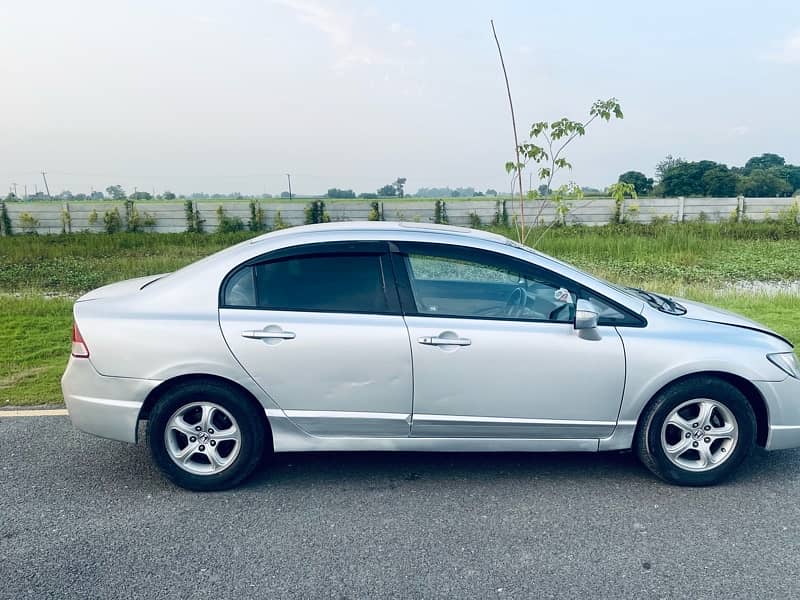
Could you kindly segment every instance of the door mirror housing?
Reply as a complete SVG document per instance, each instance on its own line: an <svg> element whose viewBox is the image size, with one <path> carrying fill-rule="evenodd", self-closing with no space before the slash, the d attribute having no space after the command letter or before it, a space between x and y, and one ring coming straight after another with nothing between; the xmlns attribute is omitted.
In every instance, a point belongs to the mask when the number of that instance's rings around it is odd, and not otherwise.
<svg viewBox="0 0 800 600"><path fill-rule="evenodd" d="M582 299L578 299L576 307L574 328L577 330L589 330L594 329L598 326L599 313L597 307L588 300Z"/></svg>

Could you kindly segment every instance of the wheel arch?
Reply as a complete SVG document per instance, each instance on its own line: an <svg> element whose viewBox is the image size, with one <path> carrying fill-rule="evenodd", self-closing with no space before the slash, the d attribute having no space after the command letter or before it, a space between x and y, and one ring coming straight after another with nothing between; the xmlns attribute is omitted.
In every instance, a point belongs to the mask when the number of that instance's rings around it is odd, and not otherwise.
<svg viewBox="0 0 800 600"><path fill-rule="evenodd" d="M756 435L756 444L762 447L766 445L769 432L769 414L766 402L762 395L754 384L742 376L727 372L710 370L686 374L670 381L657 390L643 407L641 413L645 411L663 391L672 386L691 379L700 378L715 378L726 382L738 389L748 401L755 415L757 428ZM642 423L640 418L636 428L636 435L639 435Z"/></svg>
<svg viewBox="0 0 800 600"><path fill-rule="evenodd" d="M163 381L148 394L140 410L137 421L147 420L152 409L163 395L168 391L189 383L208 382L221 384L247 399L254 409L262 423L266 427L268 434L269 447L272 447L272 428L263 406L252 393L239 383L221 376L199 373L178 375Z"/></svg>

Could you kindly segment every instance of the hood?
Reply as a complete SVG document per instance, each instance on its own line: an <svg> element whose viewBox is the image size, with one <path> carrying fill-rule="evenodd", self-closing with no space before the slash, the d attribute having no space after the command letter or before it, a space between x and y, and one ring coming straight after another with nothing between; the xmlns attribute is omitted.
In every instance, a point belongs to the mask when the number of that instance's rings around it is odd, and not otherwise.
<svg viewBox="0 0 800 600"><path fill-rule="evenodd" d="M675 298L675 300L685 307L687 311L683 318L716 323L740 327L762 332L773 336L783 340L793 346L793 344L783 336L760 323L732 312L701 303L689 300Z"/></svg>
<svg viewBox="0 0 800 600"><path fill-rule="evenodd" d="M136 278L131 279L107 285L93 290L78 298L77 302L100 299L101 298L120 297L134 293L138 291L144 286L166 275L167 274L159 274Z"/></svg>

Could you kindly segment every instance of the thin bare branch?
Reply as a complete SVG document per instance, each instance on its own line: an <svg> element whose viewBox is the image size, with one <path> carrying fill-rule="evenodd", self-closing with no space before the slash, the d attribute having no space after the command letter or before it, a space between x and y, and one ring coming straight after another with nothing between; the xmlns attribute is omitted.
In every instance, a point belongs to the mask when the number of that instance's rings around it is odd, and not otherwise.
<svg viewBox="0 0 800 600"><path fill-rule="evenodd" d="M511 116L514 140L514 147L516 159L516 170L518 175L518 179L520 199L520 219L518 229L518 236L521 241L525 231L524 206L524 196L522 174L520 164L519 143L514 109L507 72L500 44L493 20L490 20L491 27L498 51L504 76Z"/></svg>

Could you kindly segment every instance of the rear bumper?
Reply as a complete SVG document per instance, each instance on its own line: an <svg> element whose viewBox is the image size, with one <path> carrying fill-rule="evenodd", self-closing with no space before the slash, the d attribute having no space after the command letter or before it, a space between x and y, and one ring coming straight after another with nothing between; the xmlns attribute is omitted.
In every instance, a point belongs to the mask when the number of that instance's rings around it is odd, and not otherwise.
<svg viewBox="0 0 800 600"><path fill-rule="evenodd" d="M72 424L83 431L102 437L132 443L136 443L138 418L143 403L150 391L158 385L160 381L117 377L108 377L98 374L88 359L76 359L71 357L61 381L64 398Z"/></svg>
<svg viewBox="0 0 800 600"><path fill-rule="evenodd" d="M769 431L766 446L767 450L774 450L800 447L800 380L788 376L781 382L753 382L757 387L766 401L769 421Z"/></svg>

